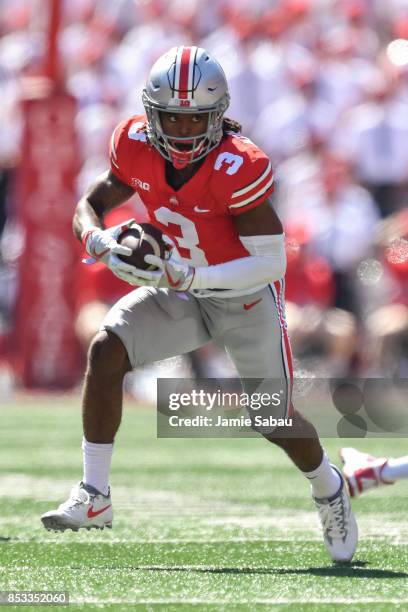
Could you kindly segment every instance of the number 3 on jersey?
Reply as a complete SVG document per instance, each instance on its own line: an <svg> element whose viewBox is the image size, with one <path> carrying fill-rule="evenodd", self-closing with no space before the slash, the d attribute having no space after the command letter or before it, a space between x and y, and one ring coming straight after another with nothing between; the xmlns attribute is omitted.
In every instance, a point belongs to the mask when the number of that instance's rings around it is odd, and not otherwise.
<svg viewBox="0 0 408 612"><path fill-rule="evenodd" d="M184 217L184 216L165 207L162 207L154 211L155 216L158 222L168 227L170 223L179 226L181 230L181 237L175 237L178 247L189 250L189 257L183 257L183 260L192 265L197 266L208 266L208 262L206 258L203 250L198 247L199 239L197 231L194 222Z"/></svg>

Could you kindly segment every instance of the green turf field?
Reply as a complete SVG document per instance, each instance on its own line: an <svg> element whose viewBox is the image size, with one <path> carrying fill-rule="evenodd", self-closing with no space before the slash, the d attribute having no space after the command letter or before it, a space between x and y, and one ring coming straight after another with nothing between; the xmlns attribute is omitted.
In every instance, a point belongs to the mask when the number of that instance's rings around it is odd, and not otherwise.
<svg viewBox="0 0 408 612"><path fill-rule="evenodd" d="M306 483L281 452L262 440L156 440L154 411L128 406L116 446L111 483L115 515L113 530L55 534L44 531L38 516L66 498L71 486L81 478L81 430L79 400L56 399L21 400L12 406L0 406L0 590L69 590L72 608L118 610L268 610L275 606L283 610L408 610L408 481L369 494L354 504L362 538L352 566L333 566L325 554L317 521ZM405 439L356 441L361 449L376 453L407 454ZM328 440L326 446L336 461L340 440Z"/></svg>

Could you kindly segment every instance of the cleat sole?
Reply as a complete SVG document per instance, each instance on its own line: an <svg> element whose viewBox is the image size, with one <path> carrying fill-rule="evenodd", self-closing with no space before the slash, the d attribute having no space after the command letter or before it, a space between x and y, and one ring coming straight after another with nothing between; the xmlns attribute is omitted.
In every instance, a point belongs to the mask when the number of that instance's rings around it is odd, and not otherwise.
<svg viewBox="0 0 408 612"><path fill-rule="evenodd" d="M46 530L56 532L54 533L62 532L67 530L71 530L74 532L78 532L80 528L84 528L88 531L95 529L102 530L105 528L112 529L112 522L101 526L95 525L87 525L83 526L73 525L65 522L62 517L52 516L46 516L41 518L42 523Z"/></svg>
<svg viewBox="0 0 408 612"><path fill-rule="evenodd" d="M59 532L64 531L70 529L73 531L78 531L79 527L74 525L67 524L63 522L59 519L55 517L42 517L41 520L45 528L49 531Z"/></svg>

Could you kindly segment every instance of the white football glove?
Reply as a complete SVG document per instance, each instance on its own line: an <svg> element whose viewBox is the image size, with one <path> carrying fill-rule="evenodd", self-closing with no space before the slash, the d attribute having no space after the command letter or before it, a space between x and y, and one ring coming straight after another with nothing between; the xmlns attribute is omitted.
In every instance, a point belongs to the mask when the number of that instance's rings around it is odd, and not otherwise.
<svg viewBox="0 0 408 612"><path fill-rule="evenodd" d="M89 230L85 230L82 235L82 241L86 251L91 257L91 259L83 260L84 263L91 264L100 261L106 265L116 276L132 285L137 285L136 267L126 263L119 259L118 255L131 255L132 251L130 248L119 244L116 240L122 232L132 227L138 227L134 219L130 219L125 222L104 230L95 227Z"/></svg>
<svg viewBox="0 0 408 612"><path fill-rule="evenodd" d="M154 271L141 270L134 268L138 284L160 288L168 288L177 291L186 291L190 288L194 278L195 273L195 269L192 267L177 261L171 258L164 260L154 255L146 255L145 258L146 263L157 266L160 270Z"/></svg>

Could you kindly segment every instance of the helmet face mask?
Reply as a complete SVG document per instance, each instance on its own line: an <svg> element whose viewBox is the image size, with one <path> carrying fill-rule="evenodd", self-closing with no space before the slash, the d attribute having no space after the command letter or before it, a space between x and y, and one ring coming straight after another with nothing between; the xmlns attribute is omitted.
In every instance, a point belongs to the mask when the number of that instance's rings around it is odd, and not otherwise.
<svg viewBox="0 0 408 612"><path fill-rule="evenodd" d="M172 162L175 167L179 169L203 158L218 145L222 138L222 126L224 114L229 104L228 88L224 72L221 67L205 50L195 47L176 47L157 60L150 73L142 97L148 119L147 132L150 143L157 149L164 158ZM207 130L201 134L185 137L175 137L165 133L162 126L161 113L180 114L208 114Z"/></svg>

